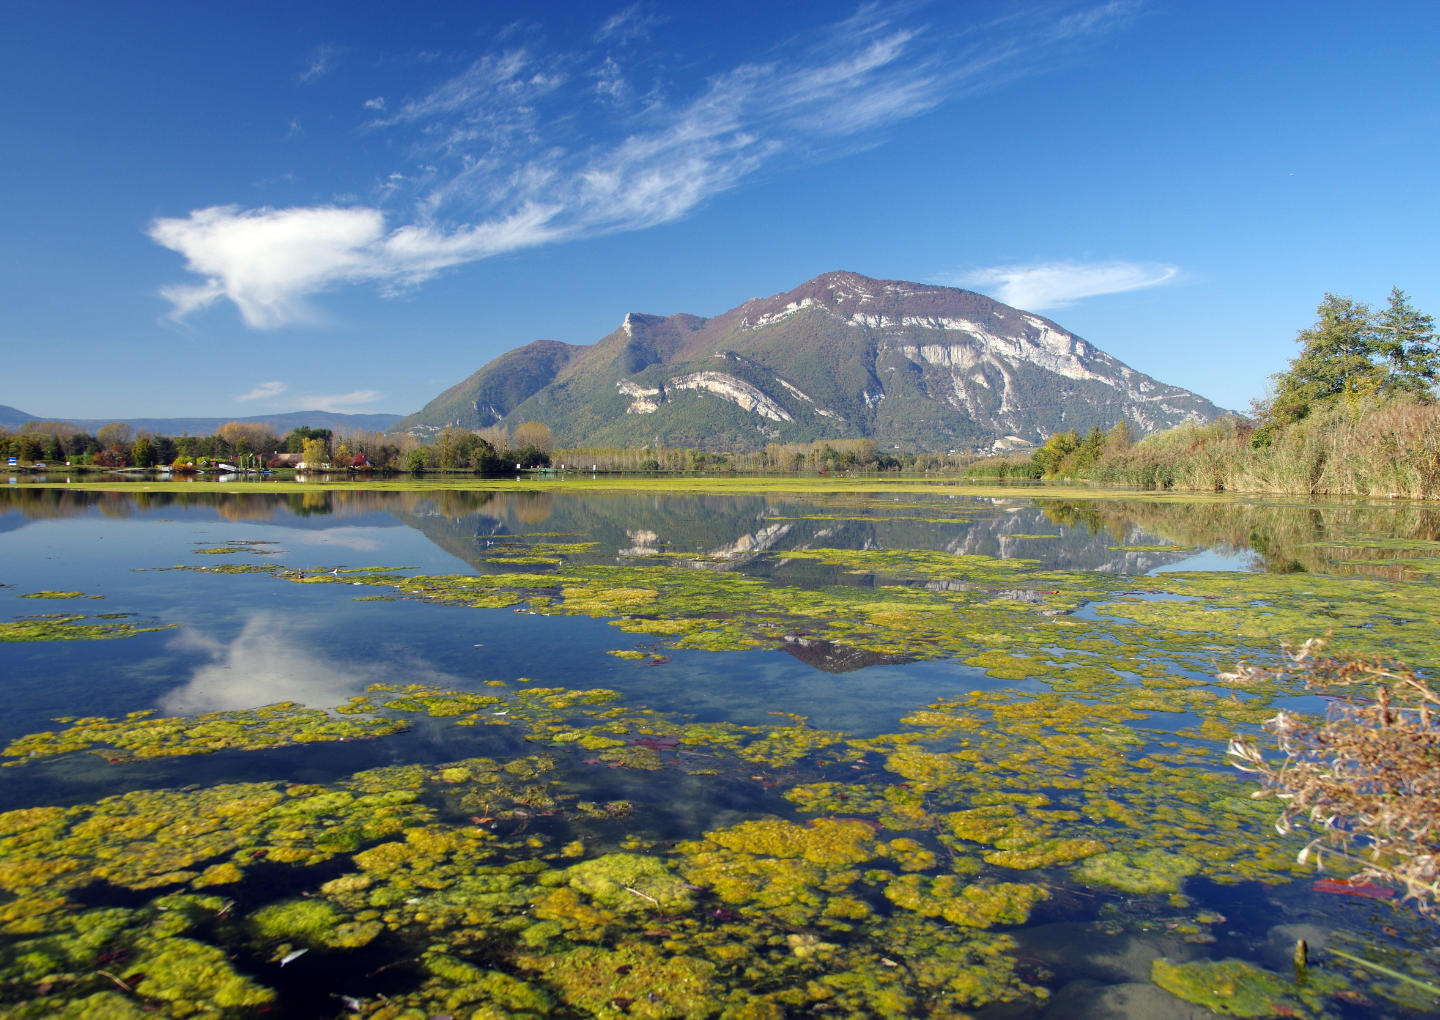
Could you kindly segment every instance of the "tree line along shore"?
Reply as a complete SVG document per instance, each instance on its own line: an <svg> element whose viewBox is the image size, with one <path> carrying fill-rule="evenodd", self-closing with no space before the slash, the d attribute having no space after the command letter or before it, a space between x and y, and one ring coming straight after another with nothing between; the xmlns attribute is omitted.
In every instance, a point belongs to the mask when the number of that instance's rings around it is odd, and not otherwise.
<svg viewBox="0 0 1440 1020"><path fill-rule="evenodd" d="M1123 419L1106 431L1056 433L1032 453L995 457L881 450L871 438L771 445L759 450L720 452L656 445L636 449L556 448L550 427L537 422L470 430L452 426L424 439L411 435L298 428L280 437L267 424L233 422L204 437L139 434L123 423L110 424L90 435L62 422L29 422L17 433L0 432L0 454L16 459L16 467L65 467L73 471L167 468L174 472L240 469L487 474L539 469L621 472L713 472L842 475L888 472L1016 481L1064 480L1134 488L1423 498L1440 495L1440 406L1435 397L1440 357L1433 317L1414 308L1404 293L1395 288L1383 309L1329 293L1320 304L1317 321L1297 334L1300 352L1245 414L1229 414L1209 423L1190 422L1142 437Z"/></svg>

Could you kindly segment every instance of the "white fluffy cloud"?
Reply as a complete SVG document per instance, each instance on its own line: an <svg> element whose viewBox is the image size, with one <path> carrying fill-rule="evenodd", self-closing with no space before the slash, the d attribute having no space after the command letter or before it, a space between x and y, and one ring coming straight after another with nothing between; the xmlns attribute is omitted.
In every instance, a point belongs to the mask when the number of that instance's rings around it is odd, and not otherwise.
<svg viewBox="0 0 1440 1020"><path fill-rule="evenodd" d="M550 239L547 210L527 207L506 219L445 232L429 225L410 225L388 230L383 212L375 208L326 206L283 209L264 208L242 211L236 206L218 206L192 212L188 217L156 219L148 233L155 241L186 256L186 268L206 278L202 284L167 286L160 293L174 304L173 317L180 318L223 297L235 303L248 326L262 329L319 318L304 298L339 284L377 280L389 290L416 283L449 266L538 244Z"/></svg>
<svg viewBox="0 0 1440 1020"><path fill-rule="evenodd" d="M366 125L366 131L397 134L419 160L420 170L391 174L370 204L248 209L222 204L154 221L148 233L156 242L181 254L203 282L163 288L177 319L225 299L235 304L248 326L263 329L319 318L306 298L337 286L369 282L385 293L400 292L458 264L549 243L670 223L759 170L785 159L814 159L877 143L882 131L950 99L1027 71L1052 67L1062 47L1096 35L1129 14L1122 0L1061 14L1050 8L1002 19L977 34L955 39L900 23L908 9L867 5L853 16L781 48L785 57L743 64L708 79L697 95L679 101L663 95L634 96L615 52L548 55L518 49L483 56L461 73ZM637 4L604 23L599 38L613 42L655 24ZM334 62L328 49L314 60L317 75ZM597 104L595 80L607 83ZM383 114L379 100L365 104Z"/></svg>
<svg viewBox="0 0 1440 1020"><path fill-rule="evenodd" d="M1151 287L1173 280L1180 271L1176 265L1112 261L1091 263L1057 262L989 267L953 277L947 281L979 290L1015 307L1031 311L1064 307L1084 298Z"/></svg>

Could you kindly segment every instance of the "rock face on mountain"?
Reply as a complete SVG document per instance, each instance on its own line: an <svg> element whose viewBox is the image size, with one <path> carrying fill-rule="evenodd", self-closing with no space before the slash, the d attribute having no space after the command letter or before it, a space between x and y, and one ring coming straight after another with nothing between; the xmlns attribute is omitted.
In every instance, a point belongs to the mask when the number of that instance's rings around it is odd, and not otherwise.
<svg viewBox="0 0 1440 1020"><path fill-rule="evenodd" d="M751 300L715 318L629 313L617 330L588 347L541 340L502 355L391 429L424 434L455 424L474 429L499 422L541 421L553 427L560 445L637 446L653 442L710 449L740 449L778 442L870 437L880 444L933 451L994 445L1017 439L1036 444L1057 431L1107 428L1123 418L1143 433L1193 419L1207 422L1223 412L1205 398L1138 373L1051 321L964 290L832 272L782 295Z"/></svg>

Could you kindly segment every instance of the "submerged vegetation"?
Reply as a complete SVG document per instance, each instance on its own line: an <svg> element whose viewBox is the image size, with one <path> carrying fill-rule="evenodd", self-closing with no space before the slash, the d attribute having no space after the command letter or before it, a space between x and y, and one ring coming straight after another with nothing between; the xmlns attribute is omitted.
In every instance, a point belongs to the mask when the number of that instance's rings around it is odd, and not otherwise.
<svg viewBox="0 0 1440 1020"><path fill-rule="evenodd" d="M1432 622L1440 616L1440 529L1416 507L1378 519L1347 507L1281 507L1046 500L1023 518L1003 505L904 496L742 502L745 540L695 543L679 523L668 542L628 503L618 530L529 495L450 493L381 501L367 493L308 493L293 514L399 507L429 528L453 527L478 574L419 575L404 567L295 567L213 554L141 580L325 596L361 626L400 600L451 610L402 611L471 630L488 609L609 620L618 646L595 648L595 668L664 689L691 652L789 648L872 663L953 658L974 670L893 721L857 736L782 710L737 722L710 706L694 717L580 679L572 686L481 670L477 681L375 683L328 712L289 703L190 718L62 718L54 731L19 737L3 752L28 784L56 780L56 797L0 814L0 1020L166 1017L253 1020L265 1015L383 1020L930 1018L956 1020L995 1004L1022 1016L1073 1007L1073 989L1031 936L1107 945L1146 991L1231 1016L1328 1017L1362 1008L1434 1010L1434 941L1374 882L1401 883L1402 838L1431 839L1409 816L1392 815L1382 855L1344 844L1363 815L1334 782L1362 750L1408 770L1404 792L1427 793L1424 673L1437 664ZM1246 548L1272 572L1126 574L1050 567L1040 560L960 553L943 525L996 520L1010 551L1053 549L1069 530L1085 530L1106 564L1202 548ZM271 781L264 755L234 757L248 780L157 790L169 757L373 738L382 767L321 773L308 763L295 782ZM1338 901L1357 908L1348 925L1295 950L1293 974L1253 951L1253 923L1224 904L1318 923ZM1352 653L1353 695L1379 683L1390 695L1337 701L1326 723L1294 714L1295 696L1344 696L1342 669L1274 661L1273 648L1319 634ZM1229 747L1251 747L1266 769L1258 784L1226 762ZM1303 852L1318 839L1333 873L1318 887ZM694 501L674 516L712 523L714 505ZM261 552L272 544L239 540L190 548ZM102 774L112 796L68 792ZM1309 790L1323 797L1277 803L1264 793ZM234 499L221 518L243 521L250 504ZM912 540L943 534L946 552ZM288 585L366 586L353 593Z"/></svg>
<svg viewBox="0 0 1440 1020"><path fill-rule="evenodd" d="M25 764L33 759L89 750L113 763L185 755L205 754L229 749L252 750L296 744L373 738L404 730L403 722L367 719L336 719L323 712L286 701L254 710L208 713L195 718L177 717L153 718L153 711L132 712L122 719L65 717L54 720L68 725L65 730L32 734L11 743L0 755L21 760L4 763L9 767Z"/></svg>
<svg viewBox="0 0 1440 1020"><path fill-rule="evenodd" d="M26 617L12 622L0 622L0 642L90 641L122 638L169 629L176 625L143 625L132 623L106 623L80 624L87 616L75 614L46 614L41 616Z"/></svg>
<svg viewBox="0 0 1440 1020"><path fill-rule="evenodd" d="M285 964L340 976L349 1010L383 1020L449 1014L491 1018L556 1015L777 1018L819 1006L839 1017L951 1017L984 1004L1046 995L1042 973L1022 974L1007 933L1069 883L1165 898L1183 912L1187 876L1282 882L1295 872L1296 836L1277 838L1238 776L1195 769L1221 753L1206 739L1167 740L1138 727L1152 710L1052 694L993 693L931 703L906 716L902 732L863 740L812 728L797 716L771 728L702 723L625 704L616 691L531 688L481 695L417 685L374 685L354 708L519 727L547 750L530 756L376 768L335 784L238 783L190 791L140 791L88 804L0 814L0 886L18 898L3 909L4 1016L40 1016L66 1009L147 1009L149 1015L239 1017L276 997L262 976ZM638 814L631 801L598 802L572 747L656 780L689 771L688 783L744 783L758 767L775 778L797 815L739 821L669 845L658 841L664 818ZM1244 1001L1315 1003L1348 983L1325 977L1298 993L1288 984L1243 983ZM98 883L157 894L141 907L88 907L73 897ZM343 960L383 945L391 962L383 979ZM282 899L257 899L256 876L290 868ZM1159 972L1156 981L1186 998L1188 971ZM696 771L680 763L695 748L719 768ZM1201 944L1213 919L1199 911L1187 925Z"/></svg>

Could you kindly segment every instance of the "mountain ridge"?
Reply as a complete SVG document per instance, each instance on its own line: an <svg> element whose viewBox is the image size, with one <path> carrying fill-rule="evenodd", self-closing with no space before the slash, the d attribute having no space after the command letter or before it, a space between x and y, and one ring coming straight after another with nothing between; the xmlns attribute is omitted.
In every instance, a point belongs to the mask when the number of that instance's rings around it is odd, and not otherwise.
<svg viewBox="0 0 1440 1020"><path fill-rule="evenodd" d="M869 437L886 446L903 444L929 450L1000 443L1008 436L1033 443L1070 428L1107 427L1124 418L1143 433L1192 419L1209 421L1224 411L1201 396L1141 374L1047 318L1016 309L976 292L837 272L825 273L787 292L749 300L717 316L627 314L619 327L589 346L539 340L499 356L390 429L423 435L455 423L468 428L530 420L551 424L559 444L633 446L651 442L712 449L750 448L770 442Z"/></svg>

